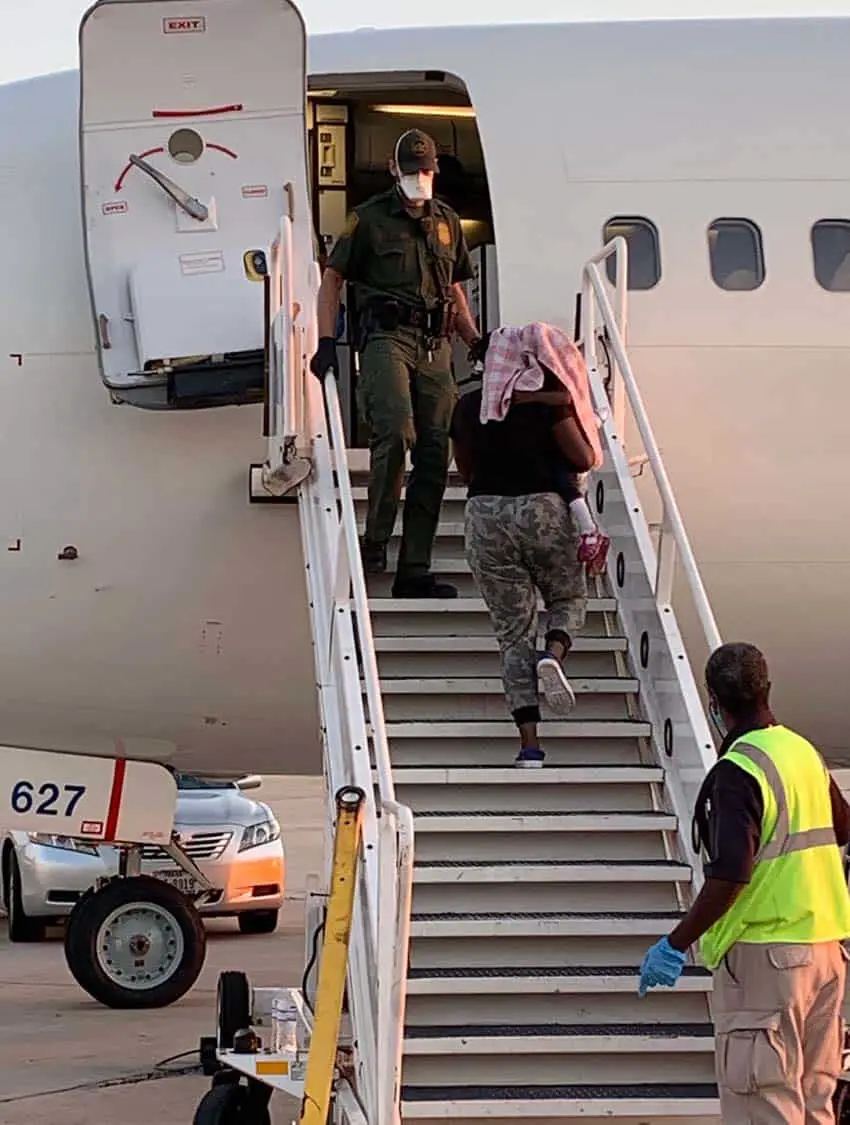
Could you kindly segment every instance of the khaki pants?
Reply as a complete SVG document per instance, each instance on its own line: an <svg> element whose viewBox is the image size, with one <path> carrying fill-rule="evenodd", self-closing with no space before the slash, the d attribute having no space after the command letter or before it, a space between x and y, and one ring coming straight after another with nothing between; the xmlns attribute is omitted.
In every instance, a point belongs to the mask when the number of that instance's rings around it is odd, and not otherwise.
<svg viewBox="0 0 850 1125"><path fill-rule="evenodd" d="M809 945L780 944L764 945L739 943L730 950L715 973L712 1007L716 1031L716 1067L723 1125L834 1125L832 1100L841 1067L843 1032L841 1013L845 990L846 956L839 941Z"/></svg>

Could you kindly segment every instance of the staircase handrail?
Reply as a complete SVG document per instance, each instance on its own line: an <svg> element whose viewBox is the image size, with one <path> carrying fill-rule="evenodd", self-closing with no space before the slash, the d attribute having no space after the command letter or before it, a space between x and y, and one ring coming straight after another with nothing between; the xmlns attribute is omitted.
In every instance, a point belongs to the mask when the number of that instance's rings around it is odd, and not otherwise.
<svg viewBox="0 0 850 1125"><path fill-rule="evenodd" d="M358 1097L370 1121L400 1125L400 1097L413 873L413 813L396 798L365 574L363 568L338 386L334 372L329 372L321 386L307 367L315 333L316 270L311 280L309 299L296 301L293 266L291 217L285 215L270 257L271 273L268 435L270 469L278 468L293 441L312 457L312 474L300 490L299 503L321 705L326 763L332 793L342 784L358 784L367 794L363 839L364 846L350 949L349 984L358 1062ZM371 740L375 775L368 757Z"/></svg>
<svg viewBox="0 0 850 1125"><path fill-rule="evenodd" d="M597 340L593 296L597 302L608 336L608 344L614 361L612 403L619 440L624 445L625 421L622 398L623 391L628 400L662 503L662 522L655 579L655 597L659 606L669 606L671 602L676 558L678 554L709 650L713 651L723 643L693 551L649 419L625 346L625 299L628 256L628 245L624 236L617 236L584 266L581 338L584 346L586 363L590 372L598 374ZM599 266L613 255L617 255L618 314L614 312ZM609 402L600 381L592 376L591 380L598 409Z"/></svg>

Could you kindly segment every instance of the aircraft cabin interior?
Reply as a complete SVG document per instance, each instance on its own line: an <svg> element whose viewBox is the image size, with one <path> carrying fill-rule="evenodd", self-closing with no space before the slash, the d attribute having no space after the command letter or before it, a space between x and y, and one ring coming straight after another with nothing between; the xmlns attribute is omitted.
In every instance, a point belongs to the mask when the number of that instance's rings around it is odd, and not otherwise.
<svg viewBox="0 0 850 1125"><path fill-rule="evenodd" d="M399 134L410 128L419 128L433 136L439 155L439 172L435 182L435 195L449 204L459 215L471 253L476 276L466 287L472 312L486 328L497 327L498 317L493 220L483 150L474 113L464 83L441 70L416 74L368 75L326 75L310 78L308 111L309 153L314 225L321 259L329 252L344 227L349 210L392 185L387 166ZM362 448L367 442L362 420L358 418L355 398L356 359L351 342L351 327L346 316L344 335L339 341L340 383L349 445ZM462 380L468 371L465 346L455 342L453 359L456 379Z"/></svg>

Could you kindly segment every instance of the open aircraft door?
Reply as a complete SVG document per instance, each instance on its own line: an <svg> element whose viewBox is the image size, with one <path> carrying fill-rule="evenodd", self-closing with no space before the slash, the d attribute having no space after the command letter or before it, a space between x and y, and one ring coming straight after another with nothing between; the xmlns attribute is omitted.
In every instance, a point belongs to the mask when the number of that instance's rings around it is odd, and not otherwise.
<svg viewBox="0 0 850 1125"><path fill-rule="evenodd" d="M80 139L86 257L101 374L115 400L155 408L225 405L259 401L263 398L264 286L256 284L285 212L293 217L293 263L305 276L293 278L296 290L306 284L313 257L306 137L306 33L301 13L287 0L100 0L83 17L80 33Z"/></svg>

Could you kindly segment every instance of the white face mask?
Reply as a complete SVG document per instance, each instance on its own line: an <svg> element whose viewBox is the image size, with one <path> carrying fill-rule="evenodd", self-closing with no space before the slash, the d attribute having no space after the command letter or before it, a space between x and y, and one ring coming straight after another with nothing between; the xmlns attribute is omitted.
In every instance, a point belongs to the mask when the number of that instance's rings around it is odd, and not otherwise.
<svg viewBox="0 0 850 1125"><path fill-rule="evenodd" d="M398 180L401 191L410 202L416 203L430 201L433 196L433 177L423 173L412 173L414 174L401 175Z"/></svg>

